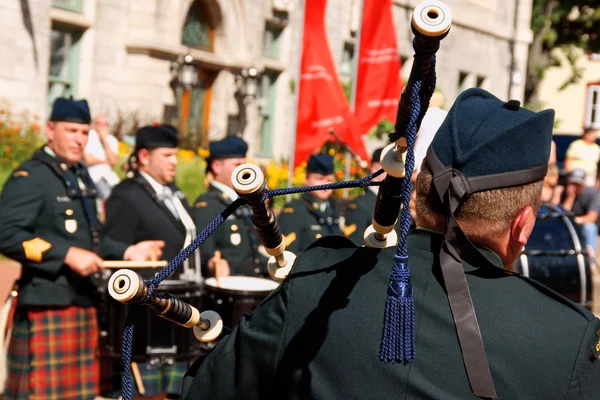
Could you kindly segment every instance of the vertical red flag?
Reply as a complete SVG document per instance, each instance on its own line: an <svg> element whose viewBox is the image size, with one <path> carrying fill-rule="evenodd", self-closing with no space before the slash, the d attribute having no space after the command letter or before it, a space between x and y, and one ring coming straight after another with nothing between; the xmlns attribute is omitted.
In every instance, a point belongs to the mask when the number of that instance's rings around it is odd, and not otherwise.
<svg viewBox="0 0 600 400"><path fill-rule="evenodd" d="M326 35L325 22L325 13L327 0L308 0L306 4L304 16L304 26L297 118L294 167L307 160L311 153L320 148L329 136L329 129L333 128L338 136L362 158L367 159L364 144L356 127L349 105L337 76Z"/></svg>
<svg viewBox="0 0 600 400"><path fill-rule="evenodd" d="M395 29L392 12L392 0L364 0L360 39L360 43L354 110L359 132L364 135L384 118L395 123L398 102L402 87L402 83L400 75L400 62L395 33Z"/></svg>

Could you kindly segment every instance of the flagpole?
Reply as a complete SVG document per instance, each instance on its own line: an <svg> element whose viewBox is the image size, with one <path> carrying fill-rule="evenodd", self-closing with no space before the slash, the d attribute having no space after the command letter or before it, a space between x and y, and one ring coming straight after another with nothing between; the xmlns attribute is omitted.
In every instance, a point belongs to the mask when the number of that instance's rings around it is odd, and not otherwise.
<svg viewBox="0 0 600 400"><path fill-rule="evenodd" d="M356 41L354 52L354 57L351 86L351 95L350 108L351 112L355 112L356 94L359 62L360 52L361 35L362 29L362 24L364 4L364 0L358 0L359 4L358 28L357 32Z"/></svg>
<svg viewBox="0 0 600 400"><path fill-rule="evenodd" d="M289 158L288 165L289 169L287 186L292 188L292 182L294 173L295 153L297 130L298 109L301 80L301 69L303 54L303 41L305 18L306 4L306 0L299 0L299 6L300 17L299 15L300 25L299 34L297 41L299 52L299 56L297 61L296 72L295 97L294 103L295 103L291 126L293 130L292 137L292 150ZM287 195L285 200L289 202L291 199L291 195Z"/></svg>
<svg viewBox="0 0 600 400"><path fill-rule="evenodd" d="M360 46L362 26L362 21L364 4L364 0L358 0L359 5L358 14L358 27L354 52L354 56L351 86L351 90L350 111L354 114L356 99L356 93L360 52ZM347 150L346 155L346 162L345 179L346 181L350 180L350 176L351 154ZM343 196L344 199L348 199L349 195L349 189L344 189Z"/></svg>

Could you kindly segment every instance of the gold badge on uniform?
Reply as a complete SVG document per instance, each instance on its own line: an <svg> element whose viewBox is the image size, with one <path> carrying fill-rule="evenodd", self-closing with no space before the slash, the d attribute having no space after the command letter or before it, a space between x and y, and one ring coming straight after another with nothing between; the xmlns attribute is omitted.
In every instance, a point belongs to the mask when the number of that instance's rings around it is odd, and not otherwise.
<svg viewBox="0 0 600 400"><path fill-rule="evenodd" d="M357 224L352 224L348 226L345 225L343 228L343 232L345 236L349 236L355 232L357 228L356 225Z"/></svg>
<svg viewBox="0 0 600 400"><path fill-rule="evenodd" d="M600 331L599 329L596 333L598 340L596 344L592 347L592 351L593 355L596 359L600 359Z"/></svg>
<svg viewBox="0 0 600 400"><path fill-rule="evenodd" d="M28 241L22 242L22 246L24 250L25 256L28 260L35 262L42 262L42 256L43 252L44 252L52 247L52 245L44 240L40 238L35 238Z"/></svg>
<svg viewBox="0 0 600 400"><path fill-rule="evenodd" d="M71 233L75 233L77 230L78 229L77 220L73 219L69 219L65 220L65 228L67 232Z"/></svg>
<svg viewBox="0 0 600 400"><path fill-rule="evenodd" d="M20 171L16 171L13 175L13 177L25 177L29 176L29 172L24 170L18 170Z"/></svg>
<svg viewBox="0 0 600 400"><path fill-rule="evenodd" d="M203 208L208 206L207 202L203 201L199 202L198 202L193 205L197 208Z"/></svg>
<svg viewBox="0 0 600 400"><path fill-rule="evenodd" d="M232 244L236 246L240 244L241 242L241 237L240 233L232 233L230 237L230 240Z"/></svg>
<svg viewBox="0 0 600 400"><path fill-rule="evenodd" d="M294 231L287 235L287 236L282 234L284 243L286 247L289 247L296 239L296 233Z"/></svg>
<svg viewBox="0 0 600 400"><path fill-rule="evenodd" d="M287 207L283 209L283 213L288 214L294 213L294 208L288 207Z"/></svg>

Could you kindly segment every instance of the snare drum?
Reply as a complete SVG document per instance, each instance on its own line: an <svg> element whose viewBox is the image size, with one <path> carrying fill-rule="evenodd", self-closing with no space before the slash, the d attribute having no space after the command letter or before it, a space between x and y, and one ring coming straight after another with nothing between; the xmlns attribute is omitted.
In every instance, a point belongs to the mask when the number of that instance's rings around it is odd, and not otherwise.
<svg viewBox="0 0 600 400"><path fill-rule="evenodd" d="M571 221L564 211L554 206L544 205L539 211L533 231L519 258L515 263L515 270L521 274L527 276L540 282L571 300L589 309L592 307L592 288L591 271L593 260L591 260L583 246L584 240L579 226Z"/></svg>
<svg viewBox="0 0 600 400"><path fill-rule="evenodd" d="M201 354L203 350L199 341L194 337L192 329L182 327L172 322L159 317L153 310L146 306L140 305L124 305L109 297L106 304L108 329L107 336L107 351L110 358L121 359L121 351L122 333L126 323L127 312L133 311L135 315L134 321L135 325L132 348L132 361L153 363L158 362L170 364L175 361L191 361ZM164 280L154 291L168 293L192 305L201 310L201 287L198 283L176 280Z"/></svg>
<svg viewBox="0 0 600 400"><path fill-rule="evenodd" d="M237 324L244 313L250 312L260 305L260 304L273 290L279 286L279 282L262 278L239 276L221 277L218 286L215 278L209 278L204 281L204 299L203 301L204 309L216 311L221 317L225 326L232 327Z"/></svg>

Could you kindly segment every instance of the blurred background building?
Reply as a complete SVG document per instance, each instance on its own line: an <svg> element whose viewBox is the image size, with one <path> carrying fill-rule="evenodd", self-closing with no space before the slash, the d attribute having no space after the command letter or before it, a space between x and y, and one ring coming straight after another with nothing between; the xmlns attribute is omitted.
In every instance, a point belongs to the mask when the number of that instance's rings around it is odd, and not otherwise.
<svg viewBox="0 0 600 400"><path fill-rule="evenodd" d="M3 44L3 54L0 58L0 98L8 99L17 109L26 108L45 117L53 100L64 95L88 99L93 113L108 113L114 129L123 131L125 124L164 121L178 126L190 148L206 147L208 141L228 135L242 135L250 144L250 154L256 158L286 158L293 145L295 96L302 18L300 0L11 0L0 2L0 40ZM502 98L523 98L528 48L532 39L531 22L532 0L446 0L454 19L453 32L443 42L438 55L438 85L450 105L460 92L470 87L482 87ZM352 76L360 14L357 0L329 0L326 21L330 46L342 82L348 87ZM411 12L419 0L394 0L394 15L404 78L410 69L412 54L410 23Z"/></svg>

